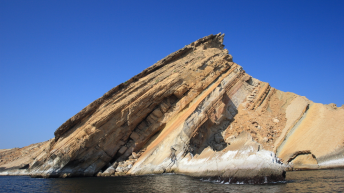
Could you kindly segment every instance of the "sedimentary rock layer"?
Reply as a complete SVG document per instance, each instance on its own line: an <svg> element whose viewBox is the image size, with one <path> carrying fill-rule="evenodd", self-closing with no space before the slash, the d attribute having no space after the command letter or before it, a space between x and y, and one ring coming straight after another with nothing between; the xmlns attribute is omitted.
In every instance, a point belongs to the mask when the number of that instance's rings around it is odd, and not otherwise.
<svg viewBox="0 0 344 193"><path fill-rule="evenodd" d="M286 168L293 169L313 169L344 166L343 150L344 142L344 107L338 108L334 105L325 105L314 103L305 98L292 93L279 91L247 74L242 67L232 61L232 57L224 47L222 34L208 36L198 40L173 53L124 83L120 84L86 107L59 127L55 132L55 138L45 142L18 149L0 151L0 175L29 175L37 177L110 176L156 174L168 172L179 173L200 177L218 178L233 183L240 181L251 183L284 180ZM22 154L26 151L30 151L30 155Z"/></svg>

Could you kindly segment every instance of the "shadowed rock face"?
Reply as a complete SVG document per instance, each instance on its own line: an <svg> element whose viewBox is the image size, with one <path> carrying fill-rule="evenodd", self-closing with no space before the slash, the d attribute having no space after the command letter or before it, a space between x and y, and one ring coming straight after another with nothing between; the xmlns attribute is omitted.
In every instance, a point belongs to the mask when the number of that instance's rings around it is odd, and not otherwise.
<svg viewBox="0 0 344 193"><path fill-rule="evenodd" d="M222 34L208 36L198 40L173 53L124 83L120 84L86 107L59 127L55 132L55 138L37 145L33 148L25 147L20 149L0 150L0 175L30 175L34 177L110 176L131 175L138 175L169 172L180 173L201 177L218 178L231 182L263 183L270 180L275 181L284 180L286 167L298 169L332 167L334 162L336 167L344 165L342 153L344 142L343 116L344 108L337 108L334 104L328 105L317 104L295 94L282 92L271 87L268 83L262 82L246 74L242 67L232 61L232 57L224 47ZM30 156L20 153L30 148Z"/></svg>

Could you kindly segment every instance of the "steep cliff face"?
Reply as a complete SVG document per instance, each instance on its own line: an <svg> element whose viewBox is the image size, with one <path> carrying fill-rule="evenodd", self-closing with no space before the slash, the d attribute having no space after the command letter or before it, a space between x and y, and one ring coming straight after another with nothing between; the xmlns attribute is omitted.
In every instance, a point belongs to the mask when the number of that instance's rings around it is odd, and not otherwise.
<svg viewBox="0 0 344 193"><path fill-rule="evenodd" d="M222 44L224 35L218 34L208 36L198 40L173 53L124 83L120 84L86 107L59 127L55 132L55 138L43 143L31 152L31 157L18 153L19 150L4 150L0 152L1 159L6 161L0 162L0 172L11 175L24 174L41 177L102 176L135 175L170 172L179 173L202 177L218 177L230 182L245 181L253 183L261 183L271 180L283 180L286 167L300 169L344 166L343 152L344 148L344 107L338 108L333 105L317 104L295 94L282 92L271 87L268 83L262 82L246 74L242 67L232 61L232 57Z"/></svg>

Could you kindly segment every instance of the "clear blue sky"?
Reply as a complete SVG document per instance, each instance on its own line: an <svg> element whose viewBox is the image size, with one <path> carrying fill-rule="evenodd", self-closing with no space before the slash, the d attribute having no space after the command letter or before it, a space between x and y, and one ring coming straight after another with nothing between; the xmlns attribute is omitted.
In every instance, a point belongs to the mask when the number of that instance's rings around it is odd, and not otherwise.
<svg viewBox="0 0 344 193"><path fill-rule="evenodd" d="M344 102L344 34L344 1L320 1L316 0L256 1L160 1L93 1L21 0L0 0L0 149L26 146L32 143L41 142L52 138L55 130L70 117L112 88L130 78L169 54L198 39L210 34L225 33L225 46L233 56L234 61L239 64L253 77L268 82L274 87L280 90L293 92L306 97L315 102L328 104L335 103L340 107Z"/></svg>

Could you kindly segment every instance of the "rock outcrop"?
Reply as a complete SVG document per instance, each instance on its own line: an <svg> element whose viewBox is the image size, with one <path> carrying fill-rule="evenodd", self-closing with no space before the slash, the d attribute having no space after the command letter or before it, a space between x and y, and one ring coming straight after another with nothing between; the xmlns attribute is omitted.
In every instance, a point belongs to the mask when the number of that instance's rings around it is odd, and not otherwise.
<svg viewBox="0 0 344 193"><path fill-rule="evenodd" d="M292 93L279 91L269 85L246 74L242 67L232 61L232 57L224 47L222 34L208 36L198 40L173 53L124 83L120 84L86 107L59 127L55 132L55 138L45 142L18 149L0 151L0 175L30 175L34 177L112 176L154 174L169 172L222 180L231 183L243 182L254 183L284 180L286 169L313 169L344 166L344 118L344 109L333 104L325 105L314 103L305 98ZM21 152L30 151L29 155Z"/></svg>

